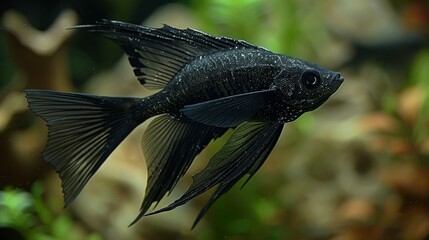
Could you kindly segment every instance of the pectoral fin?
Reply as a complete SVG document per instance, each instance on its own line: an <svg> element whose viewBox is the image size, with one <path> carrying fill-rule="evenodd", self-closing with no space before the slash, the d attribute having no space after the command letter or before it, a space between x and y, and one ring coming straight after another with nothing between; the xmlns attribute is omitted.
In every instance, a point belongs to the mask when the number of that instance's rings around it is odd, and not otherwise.
<svg viewBox="0 0 429 240"><path fill-rule="evenodd" d="M235 127L249 119L266 104L268 95L275 90L262 90L258 91L235 95L190 105L185 106L181 111L185 116L194 121L210 126L222 127L224 128Z"/></svg>

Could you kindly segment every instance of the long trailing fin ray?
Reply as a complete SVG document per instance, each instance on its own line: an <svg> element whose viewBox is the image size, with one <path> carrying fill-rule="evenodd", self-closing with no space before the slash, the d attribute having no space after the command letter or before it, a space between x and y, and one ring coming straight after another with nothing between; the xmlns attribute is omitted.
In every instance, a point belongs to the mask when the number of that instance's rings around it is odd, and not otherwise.
<svg viewBox="0 0 429 240"><path fill-rule="evenodd" d="M258 169L264 162L268 156L270 154L278 139L282 130L282 124L278 124L263 126L255 122L256 126L249 126L248 134L252 135L255 134L254 139L248 139L247 136L237 136L237 138L232 140L242 146L237 149L242 155L237 155L234 164L231 159L228 164L224 165L220 163L213 163L214 167L217 167L219 172L214 174L218 174L226 169L232 168L231 172L228 172L222 180L211 198L199 213L191 228L194 228L215 201L239 181L245 174L250 174L249 178L246 180L247 182L254 173L253 170ZM219 156L219 159L227 159L234 151L234 147L233 144L229 150L225 149L224 156ZM198 181L203 182L207 181L208 178L212 178L213 175L204 175L204 173ZM219 167L215 165L220 164Z"/></svg>
<svg viewBox="0 0 429 240"><path fill-rule="evenodd" d="M166 25L160 28L154 28L126 23L118 21L104 20L90 25L82 25L74 27L73 29L85 29L91 32L98 32L111 39L123 48L127 54L130 62L133 67L135 75L144 86L151 89L159 89L165 87L184 65L199 56L212 53L219 51L241 48L246 48L267 50L244 41L223 37L217 37L192 29L179 29ZM146 71L149 69L154 71Z"/></svg>
<svg viewBox="0 0 429 240"><path fill-rule="evenodd" d="M209 126L226 127L234 127L249 119L263 107L266 103L269 95L275 91L268 88L268 90L264 90L229 96L195 104L185 106L181 111L185 116L194 121L202 123Z"/></svg>
<svg viewBox="0 0 429 240"><path fill-rule="evenodd" d="M151 215L171 210L186 203L193 198L205 192L214 186L219 185L218 189L213 196L199 214L193 226L194 227L214 202L224 193L229 189L246 174L253 174L262 164L266 159L277 141L281 133L283 124L279 123L259 122L245 122L237 127L223 148L213 156L206 167L200 172L193 177L193 183L185 193L177 200L168 206L145 215Z"/></svg>
<svg viewBox="0 0 429 240"><path fill-rule="evenodd" d="M92 176L121 141L139 124L144 120L133 115L139 107L137 100L133 98L103 97L84 94L58 92L45 90L25 90L29 108L46 122L48 129L48 141L42 155L46 162L52 165L60 176L65 200L65 206L69 205L77 196Z"/></svg>
<svg viewBox="0 0 429 240"><path fill-rule="evenodd" d="M192 226L192 230L195 227L216 200L226 192L238 182L245 174L249 175L241 187L242 189L245 185L262 165L268 156L271 152L277 142L282 130L282 125L277 127L279 129L273 129L273 134L270 138L268 133L268 136L267 142L265 144L263 150L260 154L255 160L249 167L245 173L237 174L235 178L231 178L226 181L221 182L213 195L207 203L199 213Z"/></svg>
<svg viewBox="0 0 429 240"><path fill-rule="evenodd" d="M142 146L143 152L146 158L148 169L148 184L146 190L146 195L141 207L139 215L136 218L130 225L138 221L147 211L153 203L158 203L167 193L171 191L187 170L198 153L212 140L224 134L227 129L208 126L198 123L178 119L166 114L157 117L151 122L146 130L142 139Z"/></svg>

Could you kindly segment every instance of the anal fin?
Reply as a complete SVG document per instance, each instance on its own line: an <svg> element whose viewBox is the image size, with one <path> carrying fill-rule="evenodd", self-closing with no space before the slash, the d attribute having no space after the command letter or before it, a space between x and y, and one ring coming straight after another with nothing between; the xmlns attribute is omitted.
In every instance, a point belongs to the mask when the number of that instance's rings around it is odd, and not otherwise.
<svg viewBox="0 0 429 240"><path fill-rule="evenodd" d="M266 159L275 145L279 137L282 130L283 124L279 123L265 122L245 122L236 128L231 136L223 148L211 158L207 166L200 172L193 177L193 183L185 193L177 200L168 206L146 215L150 215L171 210L186 203L195 197L218 185L217 190L198 215L193 225L194 228L198 222L211 206L221 195L227 191L246 174L250 174L250 178L256 172Z"/></svg>
<svg viewBox="0 0 429 240"><path fill-rule="evenodd" d="M146 190L146 195L141 207L139 216L130 224L132 225L144 215L153 203L157 203L169 192L173 189L177 182L185 173L198 153L213 139L222 135L228 129L206 126L202 124L188 121L182 121L169 115L163 115L154 119L149 125L143 136L142 143L143 152L147 162L148 168L148 184Z"/></svg>

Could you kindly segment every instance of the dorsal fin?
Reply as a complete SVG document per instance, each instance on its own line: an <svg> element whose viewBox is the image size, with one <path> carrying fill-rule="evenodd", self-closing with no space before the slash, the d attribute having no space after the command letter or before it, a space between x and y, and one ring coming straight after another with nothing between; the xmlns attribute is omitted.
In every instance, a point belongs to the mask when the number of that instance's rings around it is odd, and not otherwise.
<svg viewBox="0 0 429 240"><path fill-rule="evenodd" d="M109 38L122 47L129 57L130 64L132 65L135 74L141 84L150 89L159 89L165 87L184 65L199 56L220 51L242 48L265 49L251 44L244 41L223 37L217 37L192 29L179 29L166 25L161 28L154 28L117 21L104 20L92 25L81 25L74 28L85 29L91 32L98 32Z"/></svg>

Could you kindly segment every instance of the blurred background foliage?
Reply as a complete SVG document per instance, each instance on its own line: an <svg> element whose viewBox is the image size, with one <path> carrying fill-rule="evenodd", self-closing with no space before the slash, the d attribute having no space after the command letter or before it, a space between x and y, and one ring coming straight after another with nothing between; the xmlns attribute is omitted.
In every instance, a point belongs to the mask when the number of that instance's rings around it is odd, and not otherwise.
<svg viewBox="0 0 429 240"><path fill-rule="evenodd" d="M1 26L0 35L0 152L0 239L384 239L428 239L429 233L429 4L426 0L366 0L358 1L336 0L321 1L313 0L225 0L139 1L135 0L83 1L45 1L5 0L0 5ZM140 137L147 123L135 130L113 154L69 208L62 209L63 200L58 176L39 157L46 140L46 127L27 110L22 88L35 88L85 92L96 94L144 96L152 93L139 86L121 49L99 35L65 30L69 26L94 22L103 18L159 26L164 23L183 28L193 27L212 34L239 38L284 54L309 60L341 72L347 80L336 94L320 108L287 125L278 143L262 168L243 190L239 184L221 198L211 209L197 228L190 232L191 222L210 194L206 194L171 212L145 218L131 228L126 227L136 215L143 196L146 178L144 158L140 148ZM168 199L159 204L164 206L185 191L190 182L190 176L202 168L212 153L222 145L222 140L215 142L202 152L188 174Z"/></svg>

